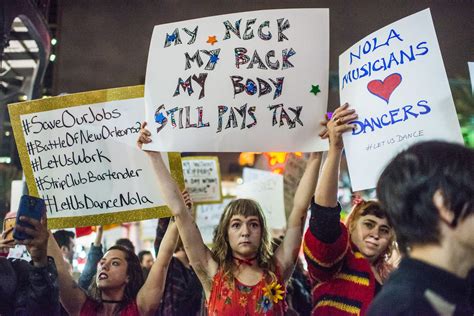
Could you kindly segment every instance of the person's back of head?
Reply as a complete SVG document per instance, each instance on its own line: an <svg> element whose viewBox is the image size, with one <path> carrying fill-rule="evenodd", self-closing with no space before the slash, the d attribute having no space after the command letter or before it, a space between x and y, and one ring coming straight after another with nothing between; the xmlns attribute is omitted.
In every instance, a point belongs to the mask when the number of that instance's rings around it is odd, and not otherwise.
<svg viewBox="0 0 474 316"><path fill-rule="evenodd" d="M142 268L148 269L148 271L152 267L154 260L153 256L150 251L145 250L138 252L138 257Z"/></svg>
<svg viewBox="0 0 474 316"><path fill-rule="evenodd" d="M377 184L377 195L383 207L388 213L393 223L401 250L406 253L408 248L415 245L439 244L442 239L440 228L440 222L444 220L440 216L440 204L436 200L441 201L443 206L449 211L452 217L448 224L454 228L474 212L474 151L458 144L436 141L430 141L413 145L396 156L389 164L382 173Z"/></svg>
<svg viewBox="0 0 474 316"><path fill-rule="evenodd" d="M69 248L70 246L70 240L75 238L75 236L74 232L69 231L65 230L59 230L55 232L54 231L53 235L56 241L60 248L64 246L65 247Z"/></svg>
<svg viewBox="0 0 474 316"><path fill-rule="evenodd" d="M123 246L127 248L132 252L135 253L135 248L133 244L130 240L131 239L125 238L121 238L116 241L115 245L118 245Z"/></svg>

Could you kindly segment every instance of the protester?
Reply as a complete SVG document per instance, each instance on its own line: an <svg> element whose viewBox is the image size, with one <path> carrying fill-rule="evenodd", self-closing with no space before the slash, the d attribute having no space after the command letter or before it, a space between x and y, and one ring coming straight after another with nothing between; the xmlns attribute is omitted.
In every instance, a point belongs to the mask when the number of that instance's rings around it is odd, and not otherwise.
<svg viewBox="0 0 474 316"><path fill-rule="evenodd" d="M96 226L96 236L94 241L91 245L90 249L88 253L86 263L78 281L80 287L87 290L92 282L97 271L97 264L103 256L102 238L103 234L103 226Z"/></svg>
<svg viewBox="0 0 474 316"><path fill-rule="evenodd" d="M174 217L187 254L193 268L201 281L208 304L208 314L213 315L283 315L285 310L285 285L293 271L301 241L307 208L317 180L321 158L320 153L311 155L295 196L293 209L288 220L288 228L282 245L273 253L271 246L271 239L263 213L257 202L246 199L237 199L228 204L222 215L214 236L214 246L212 252L206 247L190 213L185 204L177 186L166 167L159 152L148 152L157 175L159 188ZM143 123L138 142L139 148L144 143L149 143L151 134L145 129L146 123Z"/></svg>
<svg viewBox="0 0 474 316"><path fill-rule="evenodd" d="M115 245L123 246L127 248L132 252L135 253L135 247L130 239L126 238L121 238L117 240L116 239Z"/></svg>
<svg viewBox="0 0 474 316"><path fill-rule="evenodd" d="M328 155L321 172L321 178L316 189L311 206L310 226L305 234L303 247L310 275L315 285L313 291L313 315L364 315L370 303L387 276L392 269L387 262L388 258L394 244L394 234L387 216L376 201L361 201L355 205L349 218L347 228L340 220L341 205L337 201L339 169L343 147L342 134L353 129L350 121L358 118L355 112L345 104L335 110L332 119L322 123L328 128L321 132L320 136L329 138L330 145Z"/></svg>
<svg viewBox="0 0 474 316"><path fill-rule="evenodd" d="M156 315L162 316L201 315L204 309L203 293L203 289L197 276L191 266L187 255L180 239L178 239L178 231L175 224L174 229L169 232L173 239L178 241L174 255L171 260L166 279L165 289L162 300ZM163 218L158 220L155 242L155 254L158 254L164 235L168 228L170 222L170 218ZM183 197L186 205L190 210L192 207L192 202L187 191L183 191Z"/></svg>
<svg viewBox="0 0 474 316"><path fill-rule="evenodd" d="M57 244L59 245L64 260L67 264L68 270L72 275L73 269L73 262L75 251L75 236L74 232L69 231L65 230L58 230L53 234Z"/></svg>
<svg viewBox="0 0 474 316"><path fill-rule="evenodd" d="M68 272L64 262L58 264L58 271L61 302L69 314L82 316L91 315L153 315L157 309L163 293L167 269L175 247L176 243L165 235L161 249L155 262L152 267L147 280L143 283L143 277L138 257L128 248L120 245L112 246L99 261L95 281L90 294L86 294L83 290L79 288ZM61 252L57 244L50 240L48 251L55 259L61 258Z"/></svg>
<svg viewBox="0 0 474 316"><path fill-rule="evenodd" d="M46 217L40 221L22 216L21 221L31 224L33 228L24 228L18 224L15 228L32 236L31 239L21 241L7 240L6 237L11 232L13 227L3 232L0 238L0 250L5 250L14 247L16 243L25 245L31 257L31 263L21 260L12 260L0 255L0 315L60 315L58 286L56 266L54 260L47 256L48 233L46 226Z"/></svg>
<svg viewBox="0 0 474 316"><path fill-rule="evenodd" d="M100 260L104 256L102 244L103 227L98 225L97 232L95 240L91 247L89 251L84 269L79 278L79 286L87 291L92 283L92 282L97 271L97 265ZM133 244L129 239L125 238L121 238L116 241L115 245L122 246L130 250L134 253L135 248Z"/></svg>
<svg viewBox="0 0 474 316"><path fill-rule="evenodd" d="M143 276L145 281L147 279L148 275L153 264L154 260L153 256L150 251L144 250L139 252L138 256L142 270Z"/></svg>
<svg viewBox="0 0 474 316"><path fill-rule="evenodd" d="M405 256L402 260L398 270L392 275L382 291L370 307L369 315L473 315L474 311L470 303L468 274L474 267L474 151L461 145L434 141L415 144L396 156L383 171L377 185L377 195L392 219L399 243Z"/></svg>

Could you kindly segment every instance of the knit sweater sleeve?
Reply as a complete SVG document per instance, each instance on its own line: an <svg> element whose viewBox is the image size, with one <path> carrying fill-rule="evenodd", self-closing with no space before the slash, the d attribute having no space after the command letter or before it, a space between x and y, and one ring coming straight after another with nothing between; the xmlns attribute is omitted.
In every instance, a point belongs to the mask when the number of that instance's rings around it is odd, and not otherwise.
<svg viewBox="0 0 474 316"><path fill-rule="evenodd" d="M313 281L324 282L329 280L339 269L345 256L349 249L349 241L347 229L340 221L340 214L341 208L340 204L333 208L329 207L324 207L317 204L313 200L311 206L311 215L309 228L305 233L303 246L305 257L308 263L308 267L309 273Z"/></svg>

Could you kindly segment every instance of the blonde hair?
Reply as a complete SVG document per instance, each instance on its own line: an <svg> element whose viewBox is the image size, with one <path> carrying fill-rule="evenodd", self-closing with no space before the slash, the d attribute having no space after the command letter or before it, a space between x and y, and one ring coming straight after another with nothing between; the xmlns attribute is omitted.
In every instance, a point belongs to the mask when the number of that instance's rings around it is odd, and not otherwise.
<svg viewBox="0 0 474 316"><path fill-rule="evenodd" d="M219 267L223 270L223 274L230 280L234 280L233 272L236 267L232 255L232 250L229 243L228 234L228 230L231 220L234 215L241 215L245 217L256 216L260 222L261 232L261 242L257 252L257 265L261 268L266 270L274 277L273 272L276 268L273 259L273 254L271 240L271 236L268 230L265 217L260 206L256 201L249 199L236 199L228 204L225 208L221 216L219 224L214 231L213 246L212 252L214 260L218 263Z"/></svg>
<svg viewBox="0 0 474 316"><path fill-rule="evenodd" d="M373 215L377 217L386 219L391 230L391 235L387 247L384 252L380 254L378 258L374 261L373 265L383 281L387 279L390 273L394 270L394 266L389 262L393 252L397 250L396 237L391 221L387 213L382 208L380 203L376 200L359 200L353 207L351 212L346 220L346 226L348 227L349 235L351 235L355 229L358 221L362 216L369 215Z"/></svg>

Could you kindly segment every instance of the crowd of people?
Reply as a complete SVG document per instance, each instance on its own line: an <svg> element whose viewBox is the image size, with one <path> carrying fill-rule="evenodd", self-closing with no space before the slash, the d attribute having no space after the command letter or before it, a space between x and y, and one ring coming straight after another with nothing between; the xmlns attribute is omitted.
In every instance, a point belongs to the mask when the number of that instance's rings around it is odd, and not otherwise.
<svg viewBox="0 0 474 316"><path fill-rule="evenodd" d="M352 210L345 222L341 222L341 206L337 200L339 171L343 148L342 135L355 127L351 123L358 115L345 103L323 122L320 137L329 139L329 150L323 164L322 153L311 153L304 173L296 190L293 206L283 238L273 238L260 204L250 199L235 199L226 206L214 233L212 249L204 243L191 211L192 202L187 192L181 192L166 167L159 152L147 151L158 180L157 186L172 214L172 218L158 219L155 243L155 261L150 251L137 253L129 240L119 240L104 253L101 241L103 232L100 228L88 254L87 263L77 283L72 276L71 262L74 251L74 233L59 230L53 234L47 229L47 219L19 218L32 227L17 225L15 229L30 234L31 238L20 241L7 238L9 230L3 232L0 242L0 249L4 255L17 244L24 244L31 256L31 262L0 257L0 315L325 315L474 315L474 151L461 145L435 141L418 143L399 153L384 170L377 183L377 200L354 199ZM144 122L137 142L139 147L153 141ZM308 271L298 256L302 247ZM309 209L309 228L303 231Z"/></svg>

